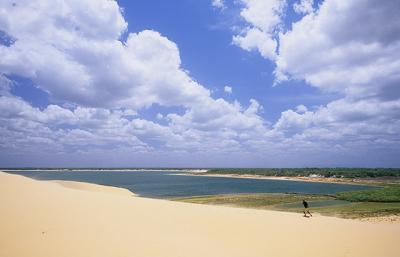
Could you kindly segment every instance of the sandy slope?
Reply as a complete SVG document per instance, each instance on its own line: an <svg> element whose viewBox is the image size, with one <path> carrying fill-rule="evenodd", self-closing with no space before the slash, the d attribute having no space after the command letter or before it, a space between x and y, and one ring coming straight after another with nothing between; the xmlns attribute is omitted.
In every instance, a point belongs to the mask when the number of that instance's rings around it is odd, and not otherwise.
<svg viewBox="0 0 400 257"><path fill-rule="evenodd" d="M97 192L108 193L120 194L130 196L134 196L135 194L128 190L122 188L93 184L81 182L69 181L58 180L54 180L51 182L55 182L65 187L75 189L89 191Z"/></svg>
<svg viewBox="0 0 400 257"><path fill-rule="evenodd" d="M217 257L288 256L294 257L307 256L323 257L328 256L341 257L362 256L387 257L400 256L400 224L378 224L318 216L310 219L304 218L299 214L190 204L148 199L133 196L130 192L122 189L112 189L89 184L68 182L66 187L53 182L36 181L20 176L0 173L0 257L22 256L39 257L98 257L102 256L123 257L170 257L213 256Z"/></svg>

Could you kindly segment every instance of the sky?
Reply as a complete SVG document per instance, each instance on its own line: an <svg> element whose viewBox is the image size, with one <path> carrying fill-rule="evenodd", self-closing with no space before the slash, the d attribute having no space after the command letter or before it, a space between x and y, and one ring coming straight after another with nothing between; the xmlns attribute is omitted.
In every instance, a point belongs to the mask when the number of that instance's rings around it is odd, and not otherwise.
<svg viewBox="0 0 400 257"><path fill-rule="evenodd" d="M105 0L0 0L0 167L400 167L400 26L400 2L396 0L176 0L172 1L152 0L119 1Z"/></svg>

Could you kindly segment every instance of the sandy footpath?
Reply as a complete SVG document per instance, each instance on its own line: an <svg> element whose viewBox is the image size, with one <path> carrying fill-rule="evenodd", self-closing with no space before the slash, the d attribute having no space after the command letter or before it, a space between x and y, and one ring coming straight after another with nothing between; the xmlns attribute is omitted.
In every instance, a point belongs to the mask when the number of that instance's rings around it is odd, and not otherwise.
<svg viewBox="0 0 400 257"><path fill-rule="evenodd" d="M37 181L17 175L12 175L0 172L0 257L105 257L190 257L194 256L211 257L256 257L260 256L321 257L329 256L336 257L400 257L400 224L381 224L318 216L307 219L300 214L191 204L141 198L126 190L83 183L65 182Z"/></svg>

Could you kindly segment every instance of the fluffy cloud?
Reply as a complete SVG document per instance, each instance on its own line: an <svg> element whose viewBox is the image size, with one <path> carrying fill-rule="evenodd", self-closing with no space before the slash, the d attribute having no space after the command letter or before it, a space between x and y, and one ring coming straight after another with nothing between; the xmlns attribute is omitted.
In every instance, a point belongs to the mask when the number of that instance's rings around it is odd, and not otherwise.
<svg viewBox="0 0 400 257"><path fill-rule="evenodd" d="M214 8L223 9L227 8L226 7L224 1L225 0L212 0L212 3L211 3Z"/></svg>
<svg viewBox="0 0 400 257"><path fill-rule="evenodd" d="M309 14L293 25L293 29L280 37L280 44L279 55L276 62L279 72L284 73L295 79L304 79L311 85L327 91L333 91L356 97L357 95L366 96L378 96L385 97L386 92L391 92L398 96L400 92L396 90L399 79L398 71L400 67L399 59L400 41L399 25L400 20L393 10L398 9L400 5L397 1L386 1L383 5L376 1L349 1L345 3L341 1L330 0L324 2L320 7L317 14ZM363 26L353 26L357 23Z"/></svg>
<svg viewBox="0 0 400 257"><path fill-rule="evenodd" d="M11 46L0 45L0 69L3 74L13 74L29 78L40 88L49 93L54 100L71 102L80 105L95 107L140 109L156 103L168 105L187 105L209 97L209 91L192 80L180 67L179 50L175 44L155 31L148 30L130 34L124 43L118 39L126 31L127 26L120 9L115 1L67 1L24 2L12 1L3 1L0 7L3 14L0 20L0 29L16 40Z"/></svg>
<svg viewBox="0 0 400 257"><path fill-rule="evenodd" d="M306 14L310 13L314 11L313 4L314 4L314 0L301 0L298 2L294 3L293 8L296 13L301 14Z"/></svg>
<svg viewBox="0 0 400 257"><path fill-rule="evenodd" d="M241 0L243 7L240 13L241 17L249 24L242 30L240 34L233 37L233 43L248 51L254 50L258 50L263 57L274 60L276 56L276 46L277 48L276 36L279 31L282 20L282 16L286 6L286 0Z"/></svg>
<svg viewBox="0 0 400 257"><path fill-rule="evenodd" d="M275 84L290 80L303 80L310 86L318 88L323 92L338 94L338 99L325 105L311 108L301 105L294 110L283 111L281 117L273 126L275 133L283 133L286 142L306 144L323 141L332 146L339 146L343 152L345 148L352 149L371 149L379 145L383 148L399 150L398 123L399 125L400 83L400 35L400 19L395 10L400 9L400 3L396 1L376 1L358 0L352 1L326 0L320 4L318 9L314 11L314 0L302 0L294 3L293 8L297 13L304 15L300 20L291 24L291 29L280 31L277 41L271 36L271 31L279 29L282 15L276 6L284 6L276 1L259 1L265 4L252 9L251 1L241 1L246 5L241 14L250 26L245 37L234 36L233 43L247 50L257 49L264 58L274 61L276 68L274 72L276 80ZM269 19L262 19L263 15Z"/></svg>
<svg viewBox="0 0 400 257"><path fill-rule="evenodd" d="M233 90L232 91L232 87L228 86L224 86L224 92L229 93L227 94L232 94Z"/></svg>
<svg viewBox="0 0 400 257"><path fill-rule="evenodd" d="M312 13L305 16L298 22L293 25L293 29L281 35L279 53L276 62L278 72L294 79L305 80L310 85L325 91L339 93L345 97L329 104L325 107L315 112L315 116L326 115L325 119L330 119L334 122L344 121L367 122L378 122L376 128L381 131L391 131L391 123L398 120L398 116L394 114L399 111L398 106L400 102L400 90L398 86L400 79L398 71L400 67L400 33L398 26L400 19L393 10L400 8L399 1L387 1L383 3L376 1L365 1L361 0L344 2L333 0L327 0L320 7L317 13ZM310 119L305 115L301 115L306 120ZM382 123L382 119L387 119L387 123ZM354 24L364 24L361 26L354 26Z"/></svg>
<svg viewBox="0 0 400 257"><path fill-rule="evenodd" d="M305 80L311 85L326 91L336 92L351 96L362 95L381 95L381 97L391 97L386 93L391 92L398 96L397 87L399 64L399 19L395 11L400 7L398 1L387 1L383 3L376 1L357 0L344 3L337 0L327 0L320 4L319 8L315 13L313 8L314 0L302 0L294 3L293 7L295 11L306 14L301 20L292 24L292 29L285 32L282 22L286 5L285 1L270 1L242 0L243 7L240 14L247 24L241 34L233 36L233 43L248 51L257 49L263 57L274 61L277 67L274 73L276 77L277 83L291 79ZM354 24L363 24L363 26L354 26ZM278 38L273 36L279 34Z"/></svg>
<svg viewBox="0 0 400 257"><path fill-rule="evenodd" d="M270 34L266 33L259 29L255 28L250 28L245 32L245 36L233 36L233 43L248 51L254 50L258 50L261 55L265 58L273 60L276 58L276 53L277 41L272 38Z"/></svg>
<svg viewBox="0 0 400 257"><path fill-rule="evenodd" d="M0 29L7 37L15 39L11 44L0 45L0 82L1 88L0 109L1 145L3 154L12 148L29 150L38 142L44 145L35 152L51 150L61 153L81 151L91 152L109 148L118 149L125 148L146 153L169 151L231 151L241 148L247 139L242 135L266 133L266 124L258 114L262 107L253 99L247 108L236 102L230 103L222 99L212 99L209 90L192 79L186 71L182 69L178 46L158 32L150 30L127 34L123 42L120 37L127 32L127 24L116 1L4 1L0 3ZM48 93L51 103L45 109L39 109L22 99L11 94L12 82L9 78L15 75L29 79L40 89ZM155 105L163 107L183 107L184 114L172 113L165 115L158 114L157 118L163 125L139 117L137 112Z"/></svg>
<svg viewBox="0 0 400 257"><path fill-rule="evenodd" d="M77 107L73 110L54 105L50 105L41 110L32 106L20 98L13 96L0 96L0 127L3 135L0 139L0 150L10 152L19 150L63 154L84 151L92 152L102 148L107 149L111 148L115 149L124 148L144 153L164 152L180 150L186 152L199 152L204 151L208 153L216 152L220 154L235 151L243 151L243 145L250 138L244 138L244 135L260 136L266 131L263 121L257 114L261 107L254 99L248 107L244 108L238 103L231 105L221 99L216 100L217 105L209 105L214 109L200 108L188 109L184 115L170 114L166 117L168 124L162 125L133 115L126 111L99 108ZM164 119L163 115L156 115L162 119Z"/></svg>
<svg viewBox="0 0 400 257"><path fill-rule="evenodd" d="M90 156L114 156L117 161L124 153L127 160L134 157L138 160L147 158L149 163L156 158L185 158L192 155L184 165L195 159L203 166L208 158L227 161L245 160L247 165L255 160L266 160L271 165L282 165L291 162L301 165L303 160L333 155L382 148L398 152L400 111L398 83L399 57L398 19L394 10L400 9L397 2L389 1L383 5L373 1L361 1L347 2L327 0L316 10L310 11L310 1L299 1L293 8L305 15L285 33L282 20L286 9L286 0L243 0L240 15L246 23L238 35L233 36L233 43L248 51L257 50L265 58L275 62L277 81L294 79L306 81L309 85L325 91L338 93L340 97L324 106L298 106L293 110L284 111L276 123L272 124L261 117L263 107L253 98L247 105L212 97L210 90L197 82L181 66L179 47L172 41L153 29L128 34L128 25L117 2L104 0L66 1L0 1L0 151L2 164L12 156L26 153L26 157L41 153L53 156ZM50 103L42 109L13 94L14 76L26 78L50 96ZM140 114L153 106L160 108L153 121ZM223 91L231 93L232 89L226 86ZM362 22L365 26L349 26ZM224 1L214 1L217 6Z"/></svg>
<svg viewBox="0 0 400 257"><path fill-rule="evenodd" d="M281 17L285 7L286 7L286 2L281 0L242 0L244 7L241 11L240 14L245 20L247 22L253 26L258 28L263 31L268 32L273 32L276 28L281 22Z"/></svg>
<svg viewBox="0 0 400 257"><path fill-rule="evenodd" d="M306 111L297 109L296 111L290 110L283 112L281 117L278 122L274 125L275 129L289 133L293 133L307 141L320 141L348 143L355 142L362 143L371 147L380 145L382 147L389 142L398 142L400 130L399 128L400 122L400 101L384 101L366 99L354 101L349 99L341 99L336 101L331 102L327 106L321 107L314 111Z"/></svg>
<svg viewBox="0 0 400 257"><path fill-rule="evenodd" d="M13 84L13 82L6 77L4 75L0 74L0 95L9 95L10 93L11 88Z"/></svg>

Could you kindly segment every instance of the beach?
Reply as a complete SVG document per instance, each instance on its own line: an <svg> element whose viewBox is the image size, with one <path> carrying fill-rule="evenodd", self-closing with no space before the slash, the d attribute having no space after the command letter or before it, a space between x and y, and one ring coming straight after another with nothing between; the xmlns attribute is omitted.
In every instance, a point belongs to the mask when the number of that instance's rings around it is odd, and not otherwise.
<svg viewBox="0 0 400 257"><path fill-rule="evenodd" d="M342 219L316 215L311 218L305 218L299 213L291 213L194 204L138 197L128 190L79 182L39 181L17 175L0 172L0 256L9 257L43 257L48 256L71 257L89 257L122 256L149 257L153 256L168 257L214 256L245 257L271 256L278 257L300 256L395 257L400 256L400 246L397 241L400 235L400 223L391 224Z"/></svg>

